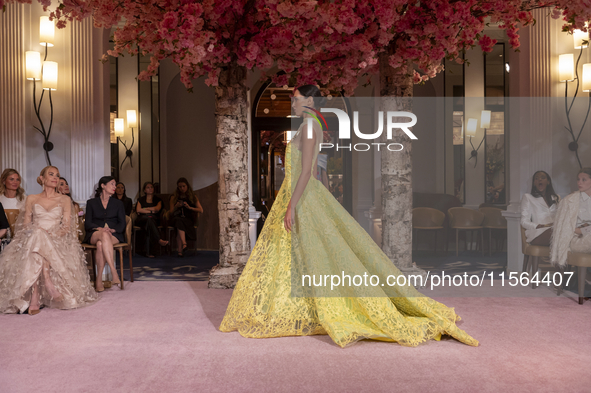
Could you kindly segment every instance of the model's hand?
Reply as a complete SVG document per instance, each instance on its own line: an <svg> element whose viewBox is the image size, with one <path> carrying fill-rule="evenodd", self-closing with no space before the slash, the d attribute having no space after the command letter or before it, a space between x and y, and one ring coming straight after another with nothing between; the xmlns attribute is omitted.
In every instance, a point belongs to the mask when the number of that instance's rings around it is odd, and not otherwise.
<svg viewBox="0 0 591 393"><path fill-rule="evenodd" d="M284 226L287 232L290 233L294 222L292 215L291 202L291 200L287 206L287 210L284 219Z"/></svg>

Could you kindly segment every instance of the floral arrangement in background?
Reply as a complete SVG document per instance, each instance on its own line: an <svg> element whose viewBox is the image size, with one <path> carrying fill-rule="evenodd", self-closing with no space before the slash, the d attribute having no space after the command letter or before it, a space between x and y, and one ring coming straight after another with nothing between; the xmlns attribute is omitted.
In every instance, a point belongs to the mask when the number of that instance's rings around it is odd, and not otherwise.
<svg viewBox="0 0 591 393"><path fill-rule="evenodd" d="M141 53L151 57L150 66L137 77L143 81L156 74L161 59L169 58L181 68L181 81L190 89L194 79L207 74L207 85L218 86L221 71L231 63L250 69L268 70L275 66L285 74L270 76L278 86L316 83L324 88L352 94L361 76L377 72L381 56L396 73L410 77L415 84L434 77L443 70L443 60L462 62L462 53L478 44L487 53L497 41L484 34L485 26L493 23L505 30L512 48L519 48L519 29L534 23L532 10L547 7L552 17L564 19L563 30L572 32L576 28L588 31L584 23L591 19L591 3L587 0L505 0L501 1L451 0L418 1L414 0L220 0L117 0L38 0L57 22L57 27L64 28L67 22L92 17L95 27L110 28L115 25L113 56ZM28 3L32 0L0 0L0 8L15 2Z"/></svg>

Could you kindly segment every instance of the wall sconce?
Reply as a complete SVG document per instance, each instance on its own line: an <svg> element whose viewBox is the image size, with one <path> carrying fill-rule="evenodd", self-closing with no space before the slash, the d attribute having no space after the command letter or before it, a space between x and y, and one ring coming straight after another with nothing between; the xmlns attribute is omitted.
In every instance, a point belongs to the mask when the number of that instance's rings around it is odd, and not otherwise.
<svg viewBox="0 0 591 393"><path fill-rule="evenodd" d="M477 157L478 151L480 148L484 140L484 135L479 145L478 144L478 148L474 148L474 146L472 143L472 138L475 137L476 133L477 126L478 120L473 118L469 118L467 121L466 130L466 134L469 138L470 145L471 145L473 150L472 150L470 158L468 160L475 158L475 163L474 168L476 167L477 163Z"/></svg>
<svg viewBox="0 0 591 393"><path fill-rule="evenodd" d="M58 66L57 62L46 61L47 55L47 48L54 46L55 23L50 21L48 16L42 16L40 19L40 45L45 46L45 57L41 63L40 53L35 51L27 51L25 54L26 80L33 80L33 101L35 114L38 120L40 127L32 126L43 135L44 141L43 148L45 152L47 163L51 165L49 154L53 149L53 145L49 140L53 123L53 105L51 92L57 90ZM50 106L50 119L49 126L46 128L40 113L45 91L48 91ZM37 102L36 87L38 81L42 81L42 94Z"/></svg>
<svg viewBox="0 0 591 393"><path fill-rule="evenodd" d="M54 22L50 20L48 16L40 16L40 45L47 47L54 47L54 42L55 26Z"/></svg>
<svg viewBox="0 0 591 393"><path fill-rule="evenodd" d="M559 56L559 82L565 82L565 109L568 126L564 126L571 136L572 140L568 146L569 150L574 152L581 169L583 167L578 154L578 141L586 124L591 108L591 64L584 64L582 80L579 77L578 70L578 66L582 55L583 49L588 47L589 43L589 33L576 30L573 33L574 49L580 49L580 51L575 65L573 54L563 54ZM582 90L589 93L588 106L586 115L580 130L576 136L574 132L570 115L572 108L577 96L580 84L582 84ZM568 83L576 80L577 84L570 105L568 101Z"/></svg>
<svg viewBox="0 0 591 393"><path fill-rule="evenodd" d="M132 158L133 153L132 150L134 143L134 135L133 128L137 127L137 116L135 110L127 110L127 126L131 128L132 136L132 143L128 148L125 141L124 143L120 138L124 135L124 118L116 118L114 121L114 128L118 143L120 142L124 147L126 151L125 153L125 157L121 163L120 169L122 169L124 163L127 158L131 159L130 160L130 165L133 169Z"/></svg>

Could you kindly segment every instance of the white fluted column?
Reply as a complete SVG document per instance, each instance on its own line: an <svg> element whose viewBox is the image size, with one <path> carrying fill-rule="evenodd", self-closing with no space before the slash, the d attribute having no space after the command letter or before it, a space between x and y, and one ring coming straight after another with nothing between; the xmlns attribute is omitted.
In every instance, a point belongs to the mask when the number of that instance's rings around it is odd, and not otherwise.
<svg viewBox="0 0 591 393"><path fill-rule="evenodd" d="M19 171L23 176L26 172L26 143L25 139L26 121L25 92L26 85L25 74L25 32L23 28L25 17L29 14L28 9L29 5L17 4L9 4L5 12L1 14L0 32L0 85L2 89L0 96L0 170L11 167Z"/></svg>
<svg viewBox="0 0 591 393"><path fill-rule="evenodd" d="M70 155L71 165L70 184L73 198L83 205L92 194L96 184L100 177L110 174L110 156L108 110L108 101L105 101L105 89L108 89L108 73L104 73L106 66L98 61L106 50L103 30L94 28L91 19L86 19L81 22L72 22L70 26L71 33L69 58L71 62L70 71L70 90L71 122ZM112 279L110 268L106 265L103 274L103 281Z"/></svg>
<svg viewBox="0 0 591 393"><path fill-rule="evenodd" d="M93 141L92 128L93 122L92 109L93 105L92 84L93 63L92 58L92 23L88 19L80 23L73 23L71 27L71 55L72 67L71 71L72 101L72 122L71 139L73 148L71 152L71 188L74 199L81 202L87 199L95 181L93 168L94 158L92 149Z"/></svg>
<svg viewBox="0 0 591 393"><path fill-rule="evenodd" d="M552 176L552 157L553 111L551 98L553 78L552 73L553 58L552 47L556 30L556 21L548 17L546 10L536 10L533 15L537 22L535 26L530 27L522 37L522 56L514 55L517 67L511 67L511 96L532 97L524 99L513 98L511 104L509 143L510 180L509 191L509 206L503 214L508 221L507 242L508 260L507 271L521 272L523 261L521 245L520 202L522 194L530 191L532 174L538 170L544 170Z"/></svg>

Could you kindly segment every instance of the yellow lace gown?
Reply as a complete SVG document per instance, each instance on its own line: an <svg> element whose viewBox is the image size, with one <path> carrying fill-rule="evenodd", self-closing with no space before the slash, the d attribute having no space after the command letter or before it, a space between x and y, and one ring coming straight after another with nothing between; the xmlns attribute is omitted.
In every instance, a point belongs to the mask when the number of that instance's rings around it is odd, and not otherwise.
<svg viewBox="0 0 591 393"><path fill-rule="evenodd" d="M388 275L398 276L402 274L365 231L320 182L312 176L296 208L294 229L289 234L284 227L284 218L292 191L291 179L297 180L301 169L301 151L290 142L286 152L286 176L256 244L236 286L220 328L222 332L238 331L243 337L258 338L328 334L337 345L344 347L362 339L393 341L406 346L415 346L430 339L438 339L443 334L447 334L466 344L476 346L479 342L457 327L455 323L459 319L454 310L421 294L411 285L400 287L363 285L342 287L330 292L330 280L327 288L312 288L314 296L292 296L292 259L303 265L307 274L364 275L378 275L382 284Z"/></svg>

